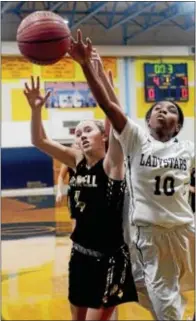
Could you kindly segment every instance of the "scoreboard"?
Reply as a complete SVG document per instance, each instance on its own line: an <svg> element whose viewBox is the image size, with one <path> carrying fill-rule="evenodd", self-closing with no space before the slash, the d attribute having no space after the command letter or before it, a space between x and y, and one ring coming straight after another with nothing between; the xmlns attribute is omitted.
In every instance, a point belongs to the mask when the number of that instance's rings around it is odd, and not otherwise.
<svg viewBox="0 0 196 321"><path fill-rule="evenodd" d="M189 99L188 76L187 69L187 63L181 63L177 64L173 63L144 63L144 76L145 82L144 86L145 90L145 102L154 102L164 100L187 102Z"/></svg>

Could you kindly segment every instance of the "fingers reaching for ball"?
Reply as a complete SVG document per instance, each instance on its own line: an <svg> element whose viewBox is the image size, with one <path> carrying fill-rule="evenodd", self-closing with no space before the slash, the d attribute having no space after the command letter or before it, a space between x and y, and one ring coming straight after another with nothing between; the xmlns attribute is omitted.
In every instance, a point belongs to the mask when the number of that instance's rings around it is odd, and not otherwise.
<svg viewBox="0 0 196 321"><path fill-rule="evenodd" d="M40 78L41 77L37 76L37 80L36 89L38 89L39 91L40 87Z"/></svg>
<svg viewBox="0 0 196 321"><path fill-rule="evenodd" d="M40 78L38 77L36 77L36 82L35 79L32 75L31 77L31 82L30 80L31 86L27 83L25 81L25 85L24 94L26 97L29 104L32 109L37 109L42 107L46 102L50 95L50 92L47 92L45 96L42 96L40 90Z"/></svg>
<svg viewBox="0 0 196 321"><path fill-rule="evenodd" d="M92 46L92 42L90 38L86 38L86 42L88 51L89 51L91 54L93 49Z"/></svg>
<svg viewBox="0 0 196 321"><path fill-rule="evenodd" d="M89 62L91 58L92 50L93 50L91 41L88 37L86 40L86 43L84 43L82 33L80 29L77 30L77 35L76 40L73 38L71 38L71 42L70 46L69 51L68 51L71 57L81 65L82 65Z"/></svg>
<svg viewBox="0 0 196 321"><path fill-rule="evenodd" d="M97 48L92 48L91 56L91 60L93 65L96 72L100 75L103 70L103 65L102 60L96 49Z"/></svg>
<svg viewBox="0 0 196 321"><path fill-rule="evenodd" d="M31 76L31 89L29 86L27 82L25 82L25 92L28 93L34 90L38 90L39 92L40 86L40 78L38 75L36 78L36 83L35 85L35 80L33 76Z"/></svg>
<svg viewBox="0 0 196 321"><path fill-rule="evenodd" d="M77 31L77 40L78 44L83 44L83 39L82 32L79 28Z"/></svg>
<svg viewBox="0 0 196 321"><path fill-rule="evenodd" d="M44 105L45 103L49 97L51 93L52 92L48 91L44 98Z"/></svg>

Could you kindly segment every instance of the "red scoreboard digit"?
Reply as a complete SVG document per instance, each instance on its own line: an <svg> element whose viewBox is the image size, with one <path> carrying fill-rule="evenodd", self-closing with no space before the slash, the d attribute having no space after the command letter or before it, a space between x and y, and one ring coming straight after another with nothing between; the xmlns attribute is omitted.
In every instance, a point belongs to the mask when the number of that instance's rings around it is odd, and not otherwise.
<svg viewBox="0 0 196 321"><path fill-rule="evenodd" d="M148 88L148 94L149 100L154 101L155 99L155 89L153 88Z"/></svg>

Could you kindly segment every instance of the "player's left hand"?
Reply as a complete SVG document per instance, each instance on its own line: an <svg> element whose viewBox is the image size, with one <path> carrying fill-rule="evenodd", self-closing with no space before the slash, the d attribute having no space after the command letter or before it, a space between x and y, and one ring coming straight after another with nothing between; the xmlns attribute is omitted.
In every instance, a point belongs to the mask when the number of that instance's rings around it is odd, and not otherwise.
<svg viewBox="0 0 196 321"><path fill-rule="evenodd" d="M44 96L41 95L40 88L40 79L38 76L36 82L33 76L31 76L31 82L30 86L29 84L25 82L25 84L24 95L25 95L30 106L32 110L41 109L46 102L49 96L50 96L50 92L46 92L48 93Z"/></svg>
<svg viewBox="0 0 196 321"><path fill-rule="evenodd" d="M92 44L90 39L88 38L86 39L86 43L83 42L82 34L81 30L77 30L77 39L75 42L74 38L71 38L71 44L69 49L68 52L72 58L76 61L81 65L86 64L84 63L90 62L92 50Z"/></svg>

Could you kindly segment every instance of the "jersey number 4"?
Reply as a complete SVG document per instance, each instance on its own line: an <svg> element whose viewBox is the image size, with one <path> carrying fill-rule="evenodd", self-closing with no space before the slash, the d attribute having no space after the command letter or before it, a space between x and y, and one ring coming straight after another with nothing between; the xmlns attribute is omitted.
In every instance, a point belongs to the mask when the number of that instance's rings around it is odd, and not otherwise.
<svg viewBox="0 0 196 321"><path fill-rule="evenodd" d="M161 186L162 184L164 194L168 196L172 196L175 192L175 188L174 190L175 185L175 181L173 177L169 176L165 177L164 181L162 183L161 178L161 176L156 176L155 179L155 189L154 194L157 195L161 195Z"/></svg>
<svg viewBox="0 0 196 321"><path fill-rule="evenodd" d="M80 201L79 202L80 191L78 191L76 190L74 195L74 199L76 203L76 208L79 208L81 213L82 212L83 212L86 206L86 204L84 202Z"/></svg>

